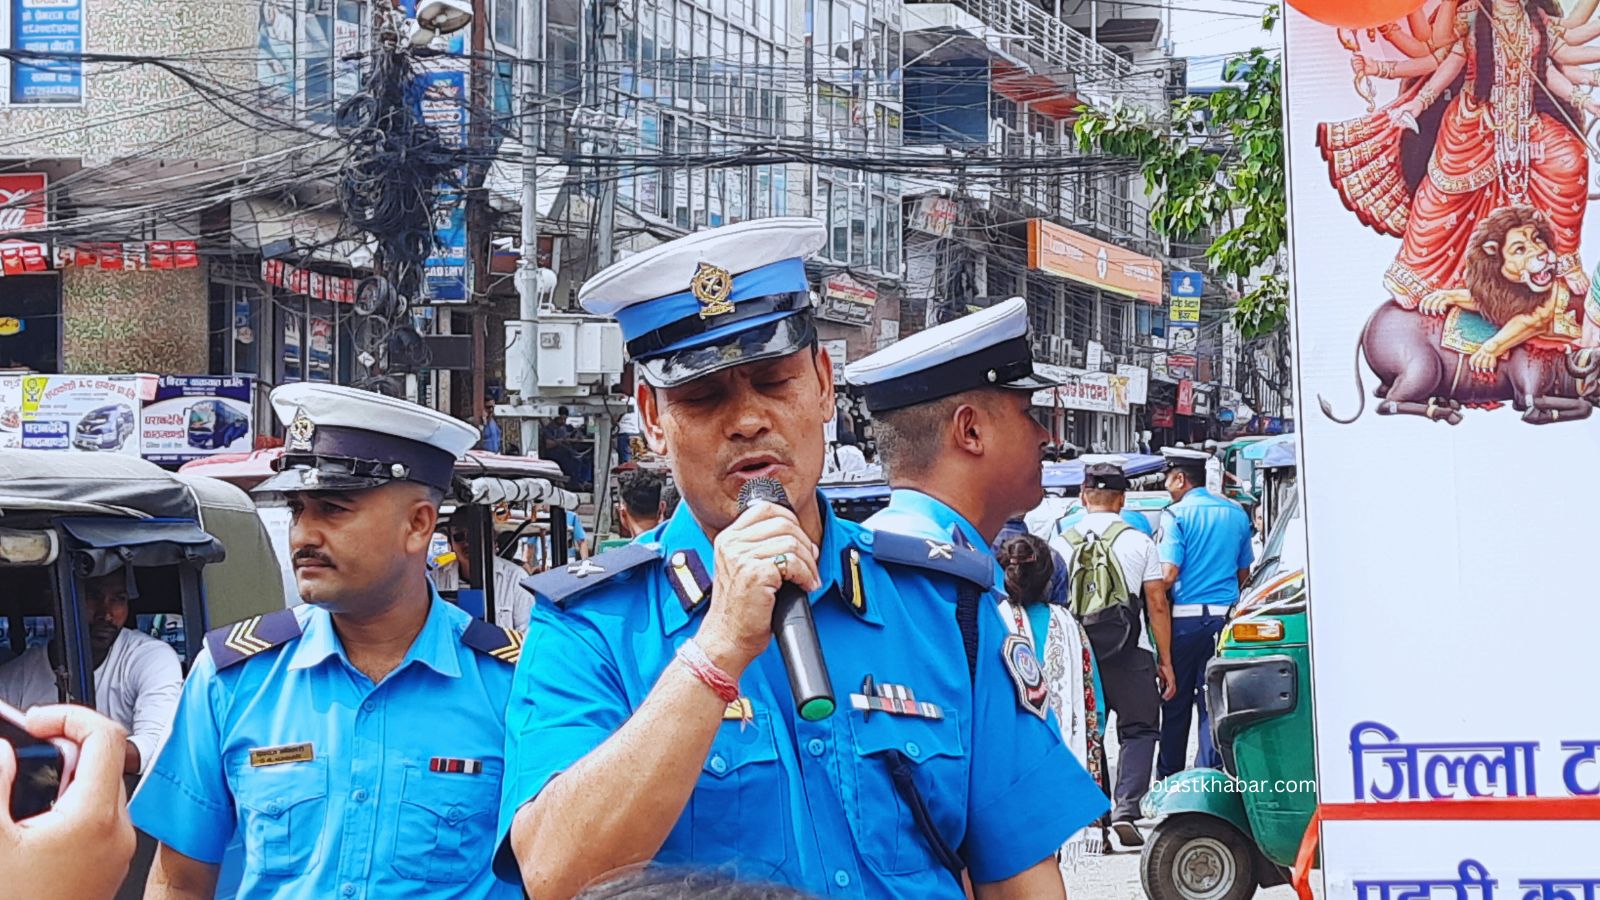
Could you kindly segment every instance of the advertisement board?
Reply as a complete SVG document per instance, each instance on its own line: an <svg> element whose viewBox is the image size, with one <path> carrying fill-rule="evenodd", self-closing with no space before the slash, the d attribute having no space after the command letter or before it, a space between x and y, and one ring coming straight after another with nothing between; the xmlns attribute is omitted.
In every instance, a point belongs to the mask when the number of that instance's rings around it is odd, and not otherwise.
<svg viewBox="0 0 1600 900"><path fill-rule="evenodd" d="M1119 364L1116 373L1127 380L1127 399L1129 404L1136 405L1145 405L1148 401L1148 390L1150 374L1145 368L1126 364Z"/></svg>
<svg viewBox="0 0 1600 900"><path fill-rule="evenodd" d="M239 376L162 376L156 381L154 397L140 410L140 436L142 455L153 463L172 465L225 452L248 452L253 446L251 406L252 379Z"/></svg>
<svg viewBox="0 0 1600 900"><path fill-rule="evenodd" d="M1194 400L1195 394L1193 381L1185 379L1178 382L1175 407L1177 414L1189 416L1194 414Z"/></svg>
<svg viewBox="0 0 1600 900"><path fill-rule="evenodd" d="M1162 296L1162 263L1158 260L1072 230L1043 219L1030 219L1029 224L1029 268L1038 270L1153 304L1160 304Z"/></svg>
<svg viewBox="0 0 1600 900"><path fill-rule="evenodd" d="M83 53L85 48L84 7L82 0L3 0L11 3L11 49L60 56L29 62L0 63L11 65L10 102L15 105L69 105L81 103L83 99L83 62L72 57Z"/></svg>
<svg viewBox="0 0 1600 900"><path fill-rule="evenodd" d="M1428 2L1413 16L1371 31L1342 32L1287 9L1286 91L1297 419L1267 425L1300 433L1300 477L1309 543L1310 643L1325 897L1568 897L1593 895L1600 882L1600 822L1592 821L1600 791L1600 734L1595 722L1594 642L1600 615L1584 560L1593 556L1593 534L1570 517L1600 501L1600 482L1585 476L1596 449L1594 348L1600 345L1600 309L1590 284L1600 257L1590 155L1581 126L1594 115L1593 70L1560 65L1549 53L1593 57L1594 3L1461 4ZM1374 524L1379 510L1424 517L1429 524L1392 530ZM1390 542L1379 553L1353 535Z"/></svg>
<svg viewBox="0 0 1600 900"><path fill-rule="evenodd" d="M88 451L138 456L140 452L138 413L141 401L141 377L135 376L26 375L20 378L20 396L17 411L19 430L16 446L26 449Z"/></svg>
<svg viewBox="0 0 1600 900"><path fill-rule="evenodd" d="M1061 382L1059 387L1034 392L1032 405L1047 408L1059 407L1067 409L1127 415L1129 411L1129 378L1125 375L1089 371L1069 367L1038 363L1034 369L1046 377Z"/></svg>
<svg viewBox="0 0 1600 900"><path fill-rule="evenodd" d="M817 313L819 318L848 324L863 325L869 322L879 294L875 288L861 283L845 272L829 277L824 281L820 307Z"/></svg>

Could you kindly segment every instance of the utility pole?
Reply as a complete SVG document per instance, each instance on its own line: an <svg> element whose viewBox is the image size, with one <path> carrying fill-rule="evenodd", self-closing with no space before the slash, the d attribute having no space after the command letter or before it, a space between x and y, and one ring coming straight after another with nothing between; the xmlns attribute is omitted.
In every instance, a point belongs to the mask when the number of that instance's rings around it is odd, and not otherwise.
<svg viewBox="0 0 1600 900"><path fill-rule="evenodd" d="M520 339L534 342L526 356L531 369L528 383L536 393L539 385L537 361L539 308L538 273L538 157L541 105L543 41L546 0L534 0L520 5L520 46L522 57L518 70L519 76L522 170L520 237L521 251L515 276L515 283L519 298ZM524 452L532 453L537 451L537 420L530 417L521 419L521 439ZM533 398L523 397L524 404Z"/></svg>
<svg viewBox="0 0 1600 900"><path fill-rule="evenodd" d="M591 128L593 152L599 157L611 156L619 146L617 138L618 117L614 114L617 91L608 62L612 59L623 59L626 53L610 54L611 44L623 10L611 0L593 0L594 32L586 90L588 97L585 105L591 109L590 121L599 127ZM597 180L596 200L597 204L596 270L602 270L614 262L615 219L618 182L614 166L602 164L595 166ZM607 16L614 11L614 17Z"/></svg>

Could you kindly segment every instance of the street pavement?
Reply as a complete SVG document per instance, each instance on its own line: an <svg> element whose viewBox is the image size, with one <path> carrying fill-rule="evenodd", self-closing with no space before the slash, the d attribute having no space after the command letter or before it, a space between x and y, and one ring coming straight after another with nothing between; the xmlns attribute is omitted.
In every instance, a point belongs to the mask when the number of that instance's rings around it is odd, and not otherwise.
<svg viewBox="0 0 1600 900"><path fill-rule="evenodd" d="M1140 879L1140 848L1123 849L1112 835L1109 851L1099 856L1085 858L1077 868L1065 877L1069 900L1146 900ZM1286 885L1256 891L1255 900L1295 900L1296 895L1292 887ZM1106 735L1106 751L1114 774L1116 765L1117 747L1114 715ZM1191 723L1189 758L1193 759L1197 749L1198 727ZM1313 874L1313 890L1318 899L1323 896L1319 875ZM1149 837L1151 822L1141 821L1141 830Z"/></svg>

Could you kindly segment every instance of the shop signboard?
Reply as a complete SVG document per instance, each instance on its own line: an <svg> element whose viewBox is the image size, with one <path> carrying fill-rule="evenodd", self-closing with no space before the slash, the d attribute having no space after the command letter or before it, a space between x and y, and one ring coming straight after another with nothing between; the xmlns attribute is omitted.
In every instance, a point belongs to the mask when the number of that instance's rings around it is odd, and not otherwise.
<svg viewBox="0 0 1600 900"><path fill-rule="evenodd" d="M1127 380L1128 403L1132 405L1145 405L1148 401L1148 390L1150 374L1144 367L1125 364L1117 365L1117 374L1123 377Z"/></svg>
<svg viewBox="0 0 1600 900"><path fill-rule="evenodd" d="M848 362L848 342L843 339L819 340L820 346L828 351L830 359L834 384L839 385L845 384L844 370Z"/></svg>
<svg viewBox="0 0 1600 900"><path fill-rule="evenodd" d="M1285 132L1289 170L1296 417L1284 422L1275 408L1265 430L1299 432L1299 482L1308 537L1307 594L1314 599L1309 641L1315 738L1323 896L1588 897L1599 887L1600 731L1595 722L1594 635L1600 632L1600 604L1592 603L1594 535L1572 515L1600 504L1600 482L1586 475L1596 447L1593 380L1569 372L1564 360L1586 369L1599 304L1588 288L1600 250L1600 208L1591 197L1583 115L1567 113L1571 99L1590 109L1594 70L1566 64L1595 33L1593 3L1429 3L1380 29L1341 31L1285 7ZM1381 509L1428 518L1420 527L1374 530ZM1421 78L1380 77L1420 62ZM1372 78L1351 80L1351 64L1363 60ZM1361 535L1387 541L1379 553ZM1418 61L1399 48L1424 48Z"/></svg>
<svg viewBox="0 0 1600 900"><path fill-rule="evenodd" d="M1161 403L1151 405L1150 424L1152 428L1173 428L1175 423L1173 405Z"/></svg>
<svg viewBox="0 0 1600 900"><path fill-rule="evenodd" d="M1126 415L1129 411L1129 378L1123 375L1089 371L1067 367L1035 365L1042 374L1061 382L1059 386L1049 391L1035 392L1033 405L1040 406L1058 405L1066 409ZM1041 395L1056 402L1040 403Z"/></svg>
<svg viewBox="0 0 1600 900"><path fill-rule="evenodd" d="M942 197L931 196L918 199L914 205L907 224L911 229L943 238L950 237L958 216L958 207L955 201Z"/></svg>
<svg viewBox="0 0 1600 900"><path fill-rule="evenodd" d="M253 445L252 411L252 379L244 376L161 376L156 380L154 397L144 404L140 413L141 451L146 459L163 465L174 465L221 453L249 451Z"/></svg>
<svg viewBox="0 0 1600 900"><path fill-rule="evenodd" d="M1194 384L1191 380L1185 379L1178 382L1176 405L1176 411L1179 415L1192 416L1194 412L1194 399L1195 395Z"/></svg>
<svg viewBox="0 0 1600 900"><path fill-rule="evenodd" d="M140 452L139 410L142 402L141 385L148 377L128 375L28 375L20 377L20 397L17 410L18 438L15 445L25 449L84 451L138 456Z"/></svg>
<svg viewBox="0 0 1600 900"><path fill-rule="evenodd" d="M869 323L878 297L877 290L856 280L846 273L841 273L829 277L824 281L820 308L817 313L819 318L851 325L864 325Z"/></svg>
<svg viewBox="0 0 1600 900"><path fill-rule="evenodd" d="M1029 268L1153 304L1161 303L1163 266L1160 261L1041 219L1031 219L1029 223Z"/></svg>
<svg viewBox="0 0 1600 900"><path fill-rule="evenodd" d="M49 58L32 61L0 62L11 67L9 102L14 105L73 105L83 102L83 62L75 57L85 50L84 7L82 0L0 0L11 5L11 49L49 55Z"/></svg>

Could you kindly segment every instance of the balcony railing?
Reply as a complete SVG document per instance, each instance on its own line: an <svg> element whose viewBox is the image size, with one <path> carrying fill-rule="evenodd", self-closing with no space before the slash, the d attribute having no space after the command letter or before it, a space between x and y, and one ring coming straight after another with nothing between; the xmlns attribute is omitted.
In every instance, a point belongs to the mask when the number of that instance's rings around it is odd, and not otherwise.
<svg viewBox="0 0 1600 900"><path fill-rule="evenodd" d="M982 21L997 32L1019 56L1027 57L1044 72L1074 74L1079 94L1091 102L1104 103L1116 98L1140 105L1157 105L1162 101L1164 87L1160 74L1153 72L1137 72L1134 65L1047 12L1030 0L953 0L954 4Z"/></svg>

